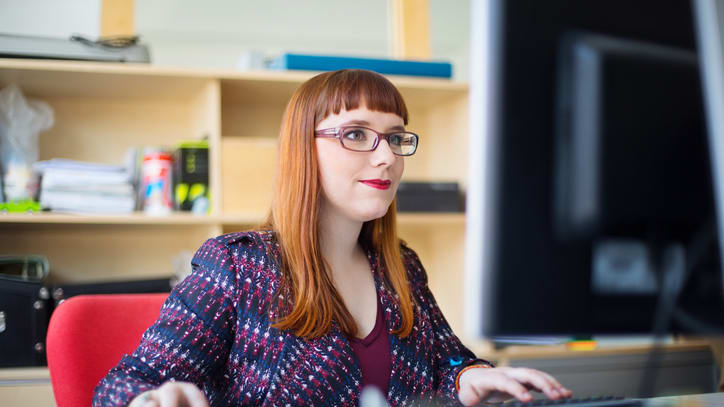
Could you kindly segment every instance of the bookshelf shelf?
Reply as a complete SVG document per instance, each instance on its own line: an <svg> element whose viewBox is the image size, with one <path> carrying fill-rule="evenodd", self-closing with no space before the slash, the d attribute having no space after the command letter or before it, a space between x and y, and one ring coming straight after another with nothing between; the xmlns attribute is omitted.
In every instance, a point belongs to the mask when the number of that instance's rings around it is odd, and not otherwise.
<svg viewBox="0 0 724 407"><path fill-rule="evenodd" d="M91 215L85 214L53 213L47 212L23 214L9 213L0 213L0 225L24 224L69 225L126 225L130 226L139 225L172 226L178 225L183 226L203 225L207 226L220 225L236 225L241 226L258 224L265 219L266 213L258 211L249 211L215 215L195 215L188 213L175 213L164 216L152 216L139 212L131 214L115 215L95 214ZM465 220L464 214L460 213L398 213L398 223L403 226L436 226L464 226Z"/></svg>
<svg viewBox="0 0 724 407"><path fill-rule="evenodd" d="M0 214L0 224L66 224L109 225L155 225L160 226L167 225L171 226L176 225L211 225L219 223L219 217L206 215L194 215L187 213L176 213L166 216L150 216L143 213L138 213L118 215L107 215L101 214L97 215L56 213L42 212L43 213L23 214L4 213Z"/></svg>

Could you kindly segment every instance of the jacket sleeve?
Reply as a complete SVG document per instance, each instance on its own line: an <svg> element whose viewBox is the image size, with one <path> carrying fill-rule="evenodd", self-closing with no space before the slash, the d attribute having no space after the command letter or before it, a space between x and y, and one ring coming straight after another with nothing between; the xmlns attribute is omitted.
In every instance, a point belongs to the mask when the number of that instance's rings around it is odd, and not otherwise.
<svg viewBox="0 0 724 407"><path fill-rule="evenodd" d="M233 340L236 322L235 309L238 267L226 246L220 240L210 239L199 248L192 261L192 273L174 289L163 305L158 319L143 335L137 349L130 355L124 355L120 361L95 387L93 406L126 406L137 394L157 387L169 380L192 382L203 390L208 379L226 363Z"/></svg>
<svg viewBox="0 0 724 407"><path fill-rule="evenodd" d="M418 257L414 251L403 244L401 248L404 262L416 291L416 298L419 306L429 314L434 336L434 360L435 372L434 383L436 392L435 396L438 400L450 405L460 405L455 383L458 373L465 367L475 364L485 364L493 366L491 362L478 358L467 348L463 345L459 339L452 331L447 321L439 308L435 299L429 288L427 274Z"/></svg>

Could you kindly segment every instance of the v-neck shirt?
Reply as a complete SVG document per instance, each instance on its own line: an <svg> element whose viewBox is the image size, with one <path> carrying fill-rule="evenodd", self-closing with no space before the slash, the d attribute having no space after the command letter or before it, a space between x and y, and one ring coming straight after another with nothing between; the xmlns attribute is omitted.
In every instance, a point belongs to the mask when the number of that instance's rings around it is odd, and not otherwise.
<svg viewBox="0 0 724 407"><path fill-rule="evenodd" d="M375 386L384 394L388 393L391 370L391 364L390 345L387 327L385 321L381 303L378 296L377 301L377 314L374 327L370 333L364 338L348 338L349 342L361 368L362 376L362 388L370 384Z"/></svg>

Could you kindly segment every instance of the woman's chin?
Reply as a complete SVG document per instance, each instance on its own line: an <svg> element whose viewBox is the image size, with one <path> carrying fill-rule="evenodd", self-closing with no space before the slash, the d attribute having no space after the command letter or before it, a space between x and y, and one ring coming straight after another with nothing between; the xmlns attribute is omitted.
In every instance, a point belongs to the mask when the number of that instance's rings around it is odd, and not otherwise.
<svg viewBox="0 0 724 407"><path fill-rule="evenodd" d="M386 207L375 211L371 211L367 213L363 216L364 220L363 221L365 222L370 221L381 218L386 215L387 211L388 211L388 207Z"/></svg>

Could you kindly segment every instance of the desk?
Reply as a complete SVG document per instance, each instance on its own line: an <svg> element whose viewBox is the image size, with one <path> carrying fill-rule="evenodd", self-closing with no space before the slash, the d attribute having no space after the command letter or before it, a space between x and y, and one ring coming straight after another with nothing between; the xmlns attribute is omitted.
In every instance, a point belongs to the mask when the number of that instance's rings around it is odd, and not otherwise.
<svg viewBox="0 0 724 407"><path fill-rule="evenodd" d="M513 347L497 351L483 345L470 347L481 357L494 360L503 365L539 367L552 372L567 386L575 391L574 397L582 397L587 395L606 394L637 397L638 380L631 378L636 372L624 367L648 354L649 346L632 346L612 348L601 348L589 351L570 351L563 347ZM664 349L669 355L662 362L678 372L695 368L709 379L702 379L695 373L666 375L672 378L659 382L666 387L663 394L688 394L712 391L715 385L712 370L706 373L705 369L715 369L712 360L708 355L709 344L705 342L690 342L686 343L665 345ZM0 369L0 407L26 406L55 406L47 367ZM724 407L724 393L712 393L699 396L665 397L650 399L646 407L704 407L715 406ZM598 368L594 372L591 368L591 362ZM631 381L621 385L621 379Z"/></svg>
<svg viewBox="0 0 724 407"><path fill-rule="evenodd" d="M4 407L25 406L56 406L46 369L42 368L20 368L18 369L4 369L5 373L0 370L0 384L4 379L11 378L17 381L21 378L25 380L24 384L18 384L14 390L9 387L4 389L0 385L0 405ZM648 398L643 406L648 407L724 407L724 393L703 394L668 397Z"/></svg>
<svg viewBox="0 0 724 407"><path fill-rule="evenodd" d="M644 402L644 407L720 407L724 406L724 393L711 393L707 394L702 394L681 396L663 397L648 399Z"/></svg>
<svg viewBox="0 0 724 407"><path fill-rule="evenodd" d="M641 383L649 357L650 345L603 347L594 350L572 351L563 346L513 346L500 350L473 348L478 357L496 362L500 366L529 367L544 371L553 375L564 385L572 390L575 395L585 396L607 394L632 398L638 398L677 394L700 394L716 391L717 385L718 369L707 341L666 344L661 348L656 371L656 384L652 393L641 393Z"/></svg>

